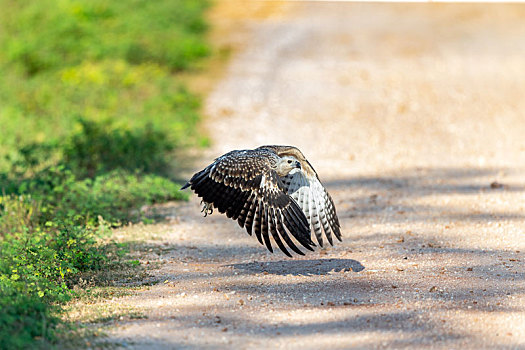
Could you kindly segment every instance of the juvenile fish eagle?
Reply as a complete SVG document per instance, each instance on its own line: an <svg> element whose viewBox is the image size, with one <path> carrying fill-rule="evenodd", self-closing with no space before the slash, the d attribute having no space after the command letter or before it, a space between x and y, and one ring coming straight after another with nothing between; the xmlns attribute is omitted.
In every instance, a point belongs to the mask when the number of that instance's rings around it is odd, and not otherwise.
<svg viewBox="0 0 525 350"><path fill-rule="evenodd" d="M291 146L277 146L271 145L249 150L235 150L216 158L214 162L201 171L197 172L181 189L190 187L202 199L204 216L212 213L214 207L234 220L251 235L253 230L259 242L266 245L268 251L273 252L269 234L273 237L276 244L287 256L291 257L282 240L296 253L305 255L291 240L289 233L304 247L312 251L315 244L311 239L311 232L314 232L319 245L323 246L323 231L329 243L333 245L332 234L341 242L340 226L333 201L321 183L314 169L298 148Z"/></svg>

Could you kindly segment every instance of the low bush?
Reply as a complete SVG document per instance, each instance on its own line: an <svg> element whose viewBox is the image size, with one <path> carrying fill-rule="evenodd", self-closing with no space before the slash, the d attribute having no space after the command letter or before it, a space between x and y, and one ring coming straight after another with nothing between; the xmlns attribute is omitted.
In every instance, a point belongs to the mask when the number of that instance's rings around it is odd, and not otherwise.
<svg viewBox="0 0 525 350"><path fill-rule="evenodd" d="M174 142L170 141L169 135L164 131L155 129L153 124L148 124L143 128L133 130L113 127L109 122L101 123L85 120L80 120L81 130L73 135L65 146L64 153L65 163L74 171L78 177L92 177L117 169L122 169L130 171L139 171L147 173L166 173L170 168L168 155L174 148Z"/></svg>
<svg viewBox="0 0 525 350"><path fill-rule="evenodd" d="M27 348L37 340L46 343L56 339L55 327L60 323L58 313L60 309L56 303L68 300L70 295L67 284L68 279L79 271L100 266L103 258L95 247L95 237L91 229L75 226L62 221L50 222L40 226L41 214L49 209L30 196L1 196L0 201L1 214L0 219L0 227L2 234L0 241L0 307L0 338L4 348Z"/></svg>
<svg viewBox="0 0 525 350"><path fill-rule="evenodd" d="M2 311L0 315L0 338L2 341L2 348L7 349L30 348L36 345L42 345L56 339L55 328L61 322L57 316L57 308L38 295L26 292L20 290L26 281L14 281L10 279L8 274L0 273L0 307Z"/></svg>
<svg viewBox="0 0 525 350"><path fill-rule="evenodd" d="M152 174L130 173L123 170L115 170L93 178L80 179L62 165L37 172L33 178L25 179L10 187L17 189L18 194L0 196L0 310L0 339L7 348L24 347L38 339L45 343L56 340L55 330L60 309L57 305L68 300L71 296L70 289L78 274L82 272L99 270L113 264L119 255L111 255L97 243L110 226L119 225L121 221L140 220L140 210L134 210L142 205L163 201L186 198L179 190L180 186L168 179Z"/></svg>

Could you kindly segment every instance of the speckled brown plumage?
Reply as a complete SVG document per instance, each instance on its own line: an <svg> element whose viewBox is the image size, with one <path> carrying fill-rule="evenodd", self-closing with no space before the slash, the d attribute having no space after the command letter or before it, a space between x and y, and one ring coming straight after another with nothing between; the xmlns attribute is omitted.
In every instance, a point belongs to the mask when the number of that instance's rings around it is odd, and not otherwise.
<svg viewBox="0 0 525 350"><path fill-rule="evenodd" d="M276 244L287 256L291 256L285 245L298 254L305 255L294 242L292 237L304 247L312 251L315 245L311 239L311 232L315 233L318 242L322 247L323 241L321 236L323 229L329 242L333 244L332 233L341 241L340 227L332 200L320 182L314 169L298 149L291 146L263 146L253 150L238 150L230 152L216 159L213 163L194 175L182 189L189 187L205 202L205 214L212 206L234 220L250 234L254 233L259 242L265 245L269 251L273 252L270 235Z"/></svg>

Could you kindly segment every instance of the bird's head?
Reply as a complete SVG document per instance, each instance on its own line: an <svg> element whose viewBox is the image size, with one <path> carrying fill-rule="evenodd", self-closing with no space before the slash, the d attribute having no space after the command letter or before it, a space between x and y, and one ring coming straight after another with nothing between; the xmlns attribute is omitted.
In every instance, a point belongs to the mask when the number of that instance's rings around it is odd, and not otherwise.
<svg viewBox="0 0 525 350"><path fill-rule="evenodd" d="M283 156L281 158L276 165L276 172L277 172L279 176L285 176L289 174L292 170L297 169L301 169L301 165L300 163L295 157L291 156Z"/></svg>

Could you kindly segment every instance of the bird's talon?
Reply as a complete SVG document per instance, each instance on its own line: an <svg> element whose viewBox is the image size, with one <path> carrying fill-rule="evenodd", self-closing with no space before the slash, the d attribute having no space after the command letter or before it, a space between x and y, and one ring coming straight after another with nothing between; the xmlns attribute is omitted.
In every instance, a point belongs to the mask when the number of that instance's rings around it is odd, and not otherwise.
<svg viewBox="0 0 525 350"><path fill-rule="evenodd" d="M203 205L201 212L203 212L205 217L212 214L213 212L213 207L212 203L208 203L203 201L201 201L201 205L202 203Z"/></svg>

